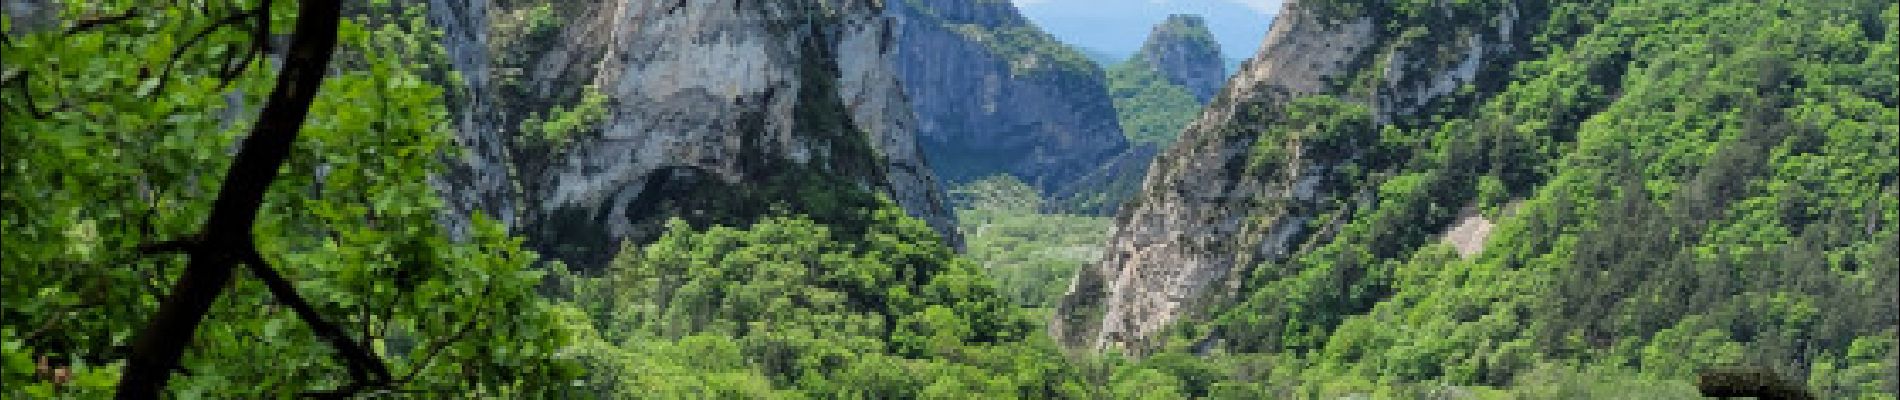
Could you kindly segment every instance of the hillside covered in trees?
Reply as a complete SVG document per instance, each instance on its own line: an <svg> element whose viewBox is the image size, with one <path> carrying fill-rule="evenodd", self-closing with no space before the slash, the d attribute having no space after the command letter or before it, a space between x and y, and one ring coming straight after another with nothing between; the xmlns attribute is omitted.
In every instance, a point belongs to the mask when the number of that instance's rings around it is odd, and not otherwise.
<svg viewBox="0 0 1900 400"><path fill-rule="evenodd" d="M1627 2L1502 1L1414 2L1298 1L1280 18L1266 47L1151 171L1140 204L1123 213L1102 263L1080 274L1057 320L1079 346L1157 355L1191 352L1212 360L1271 358L1284 394L1412 396L1521 385L1576 371L1607 378L1558 397L1646 397L1652 388L1614 395L1612 382L1656 382L1656 392L1688 385L1703 371L1742 364L1776 371L1828 398L1892 398L1895 388L1896 261L1900 134L1895 107L1895 6L1877 2L1735 2L1682 0ZM1469 223L1489 235L1456 229Z"/></svg>
<svg viewBox="0 0 1900 400"><path fill-rule="evenodd" d="M1009 173L936 182L904 86L901 20L921 11L869 0L700 0L677 2L215 0L188 4L6 0L0 34L0 398L891 398L1256 399L1265 398L1610 399L1695 398L1772 383L1781 395L1900 400L1900 6L1883 1L1598 0L1290 0L1263 48L1205 103L1136 61L1108 70L1110 91L1173 90L1166 122L1102 121L1103 126L1159 126L1131 139L1160 147L1145 175L1076 178L1140 186L1114 217L1046 213L1064 194ZM977 0L953 11L1033 30L1002 0ZM1017 68L1099 69L1075 56Z"/></svg>

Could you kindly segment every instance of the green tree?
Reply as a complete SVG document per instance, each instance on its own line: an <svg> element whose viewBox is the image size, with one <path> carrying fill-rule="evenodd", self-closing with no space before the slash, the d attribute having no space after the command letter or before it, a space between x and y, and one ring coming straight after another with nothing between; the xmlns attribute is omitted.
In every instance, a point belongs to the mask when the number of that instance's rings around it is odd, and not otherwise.
<svg viewBox="0 0 1900 400"><path fill-rule="evenodd" d="M743 228L717 226L698 229L676 220L655 243L627 246L613 264L598 276L561 275L566 295L590 313L598 339L582 357L586 363L605 366L586 378L601 390L691 397L695 388L649 381L616 360L624 358L680 375L672 380L702 381L719 374L763 382L770 391L814 396L898 398L1013 394L1028 397L1052 397L1074 389L1059 351L1040 337L1027 314L999 294L995 284L984 272L942 243L928 227L887 202L883 208L865 211L873 223L859 235L819 224L804 216L770 216Z"/></svg>
<svg viewBox="0 0 1900 400"><path fill-rule="evenodd" d="M439 87L423 79L420 64L439 61L440 51L418 8L396 18L343 17L338 3L216 2L186 6L114 1L61 5L59 28L43 27L6 40L3 143L9 159L0 169L8 190L0 198L4 229L0 339L11 359L4 365L8 395L103 394L118 380L120 397L150 397L163 390L179 396L268 397L307 392L389 391L523 395L559 389L571 370L551 356L567 340L532 290L540 274L528 268L534 257L497 225L477 218L457 241L440 222L446 211L428 183L450 141ZM68 382L38 378L34 366L15 363L14 354L29 354L77 376ZM269 35L291 36L288 47L269 49ZM270 71L269 54L285 54L282 71ZM242 264L255 280L232 279ZM260 115L244 111L261 103ZM166 256L181 251L189 261Z"/></svg>

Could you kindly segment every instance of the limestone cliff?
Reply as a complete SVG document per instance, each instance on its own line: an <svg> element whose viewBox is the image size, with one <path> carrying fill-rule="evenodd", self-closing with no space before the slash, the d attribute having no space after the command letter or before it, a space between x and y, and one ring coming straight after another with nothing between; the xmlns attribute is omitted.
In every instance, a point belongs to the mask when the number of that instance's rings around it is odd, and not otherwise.
<svg viewBox="0 0 1900 400"><path fill-rule="evenodd" d="M895 26L875 0L728 0L556 2L450 2L432 1L432 18L443 28L445 45L467 85L454 100L460 120L461 157L443 178L444 190L458 211L493 215L526 235L534 248L571 264L602 265L624 240L641 241L655 236L662 220L676 216L700 223L742 224L761 214L792 211L847 226L882 194L942 232L953 244L958 240L936 179L917 147L915 122L897 82ZM590 100L601 105L585 130L559 135L531 132L536 119L584 108Z"/></svg>
<svg viewBox="0 0 1900 400"><path fill-rule="evenodd" d="M922 147L939 174L950 183L964 182L1000 173L1011 173L1045 192L1053 192L1093 170L1127 146L1108 95L1102 70L1078 51L1060 43L1028 21L1008 1L982 0L891 0L891 13L901 21L899 70L918 122L918 135Z"/></svg>
<svg viewBox="0 0 1900 400"><path fill-rule="evenodd" d="M11 29L6 34L21 34L54 26L59 22L60 3L50 0L5 0L0 2L0 10L8 20Z"/></svg>
<svg viewBox="0 0 1900 400"><path fill-rule="evenodd" d="M1287 109L1294 100L1315 95L1332 96L1369 107L1372 120L1385 121L1405 115L1477 78L1480 64L1495 63L1512 48L1514 7L1477 26L1456 27L1461 40L1423 41L1394 36L1370 15L1338 15L1288 0L1258 53L1248 61L1197 119L1186 128L1174 146L1161 154L1150 168L1137 198L1120 213L1103 258L1097 265L1080 270L1060 305L1051 333L1070 346L1125 349L1138 354L1165 326L1234 290L1236 279L1254 266L1298 252L1302 243L1322 240L1333 221L1312 222L1325 208L1367 201L1363 194L1344 191L1339 167L1359 157L1360 148L1325 149L1294 136L1272 146L1287 152L1277 163L1260 163L1255 147L1274 126L1285 123ZM1363 90L1350 90L1343 83L1360 78Z"/></svg>
<svg viewBox="0 0 1900 400"><path fill-rule="evenodd" d="M1110 159L1100 167L1052 194L1051 211L1112 215L1138 191L1146 169L1160 148L1173 140L1184 127L1193 120L1225 81L1225 69L1219 47L1200 16L1172 15L1154 28L1138 54L1108 70L1111 97L1124 133L1136 145Z"/></svg>
<svg viewBox="0 0 1900 400"><path fill-rule="evenodd" d="M1186 88L1199 102L1206 103L1217 93L1226 80L1225 65L1218 44L1200 16L1176 14L1172 15L1155 27L1134 59L1145 63L1168 82Z"/></svg>

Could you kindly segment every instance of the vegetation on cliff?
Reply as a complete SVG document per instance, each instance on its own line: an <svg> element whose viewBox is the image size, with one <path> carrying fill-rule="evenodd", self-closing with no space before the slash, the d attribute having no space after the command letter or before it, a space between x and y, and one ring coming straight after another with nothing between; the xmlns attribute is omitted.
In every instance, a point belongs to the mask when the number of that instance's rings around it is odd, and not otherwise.
<svg viewBox="0 0 1900 400"><path fill-rule="evenodd" d="M1108 69L1109 90L1125 135L1133 142L1167 146L1199 114L1210 89L1218 89L1217 84L1226 71L1219 53L1219 45L1198 16L1173 15L1154 28L1138 53ZM1204 82L1212 85L1198 89L1188 87L1192 82ZM1189 78L1186 74L1204 74ZM1197 98L1196 90L1204 91Z"/></svg>
<svg viewBox="0 0 1900 400"><path fill-rule="evenodd" d="M1164 145L1172 142L1179 134L1198 114L1202 106L1186 88L1166 81L1146 60L1136 57L1110 68L1108 72L1110 94L1125 134L1131 142Z"/></svg>
<svg viewBox="0 0 1900 400"><path fill-rule="evenodd" d="M1251 167L1273 166L1292 142L1309 155L1328 138L1351 138L1339 167L1339 202L1314 220L1341 221L1290 258L1256 265L1234 301L1176 329L1166 351L1186 351L1213 340L1217 353L1277 355L1303 364L1287 394L1415 393L1439 386L1511 386L1536 381L1553 368L1668 382L1687 382L1706 368L1736 364L1766 367L1802 382L1826 398L1893 398L1895 355L1897 214L1900 136L1895 107L1895 6L1873 2L1736 2L1676 0L1633 2L1460 2L1443 9L1406 3L1387 6L1349 2L1302 2L1304 6L1358 10L1344 15L1373 15L1391 36L1416 41L1463 31L1456 26L1484 26L1513 3L1530 33L1520 63L1413 114L1373 128L1371 116L1328 96L1295 99L1259 131ZM1437 237L1469 206L1499 224L1482 254L1461 258ZM1341 81L1342 93L1364 93L1366 80Z"/></svg>
<svg viewBox="0 0 1900 400"><path fill-rule="evenodd" d="M920 0L903 0L923 18L922 23L937 24L989 49L996 57L1008 63L1011 72L1016 75L1027 75L1039 73L1057 73L1093 75L1100 69L1084 52L1059 40L1019 16L996 20L974 20L968 15L947 15ZM979 0L957 6L972 9L1008 9L1014 7L1009 2L998 0ZM997 12L978 12L974 15L1002 16L1007 14Z"/></svg>
<svg viewBox="0 0 1900 400"><path fill-rule="evenodd" d="M1062 350L1043 332L1044 309L1109 228L1107 218L1041 214L1042 195L1013 177L983 179L955 192L970 248L961 255L930 228L837 171L877 171L837 104L811 101L800 122L834 134L832 170L787 172L758 186L681 184L681 192L725 201L660 203L642 210L713 209L695 224L672 218L649 244L622 244L607 268L576 272L524 249L516 233L478 217L465 232L444 224L444 201L431 182L453 144L435 35L414 8L338 19L336 54L275 180L266 181L245 241L257 251L246 272L223 286L177 367L156 370L175 397L262 398L354 389L357 394L523 398L1288 398L1360 396L1384 398L1680 398L1694 396L1697 373L1728 365L1762 366L1824 398L1895 399L1900 316L1900 178L1899 7L1882 1L1556 0L1372 1L1302 1L1336 19L1371 15L1387 45L1451 40L1515 14L1521 49L1479 81L1407 115L1384 118L1363 97L1379 91L1382 64L1368 58L1324 95L1295 97L1228 131L1248 136L1246 173L1271 176L1304 155L1346 161L1327 170L1330 197L1294 255L1253 265L1233 296L1181 321L1138 358ZM121 1L66 7L57 26L21 31L10 14L3 45L0 191L0 392L9 398L104 397L127 375L154 373L127 366L141 328L159 305L187 294L166 289L199 264L165 251L203 232L219 191L276 76L270 37L289 33L301 8L291 2L235 2L195 10ZM570 107L521 124L553 144L588 128L604 99L583 95ZM1462 255L1440 240L1464 210L1498 224L1480 253ZM365 385L363 366L315 320L331 322L386 370ZM837 65L816 63L801 71L811 80Z"/></svg>

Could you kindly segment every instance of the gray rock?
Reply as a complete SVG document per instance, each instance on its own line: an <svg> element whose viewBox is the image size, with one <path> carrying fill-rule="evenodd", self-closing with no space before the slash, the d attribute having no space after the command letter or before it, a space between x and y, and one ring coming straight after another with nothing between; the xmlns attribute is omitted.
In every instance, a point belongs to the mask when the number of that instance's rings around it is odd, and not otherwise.
<svg viewBox="0 0 1900 400"><path fill-rule="evenodd" d="M1185 88L1201 103L1209 102L1226 81L1226 70L1219 46L1200 16L1173 14L1154 28L1135 58L1145 62L1169 82Z"/></svg>
<svg viewBox="0 0 1900 400"><path fill-rule="evenodd" d="M528 236L531 247L581 267L603 265L624 241L644 242L660 234L660 222L675 216L702 223L743 224L760 215L778 212L806 213L820 219L853 214L849 209L875 205L873 195L882 194L937 229L952 245L960 242L938 184L917 148L915 124L897 81L895 27L875 0L682 0L552 4L567 22L544 37L490 37L496 10L478 3L432 1L432 18L444 31L444 44L467 85L456 102L461 153L440 181L459 219L476 212L492 215ZM539 143L523 136L518 127L523 118L575 102L587 86L606 96L608 107L597 128L563 143Z"/></svg>
<svg viewBox="0 0 1900 400"><path fill-rule="evenodd" d="M1226 81L1226 68L1217 43L1200 16L1172 15L1155 27L1139 52L1120 68L1145 68L1152 71L1164 81L1154 83L1180 86L1204 106ZM1146 170L1159 151L1155 144L1139 144L1131 147L1105 161L1102 165L1052 193L1050 211L1080 213L1111 216L1138 191ZM1197 110L1183 109L1182 113L1191 113Z"/></svg>
<svg viewBox="0 0 1900 400"><path fill-rule="evenodd" d="M1101 262L1078 271L1051 324L1051 334L1070 347L1119 348L1135 355L1153 347L1156 334L1181 317L1205 307L1210 300L1233 296L1240 278L1261 262L1283 259L1299 251L1304 238L1323 242L1338 221L1328 221L1320 232L1306 232L1322 201L1370 202L1371 197L1327 190L1334 167L1352 160L1302 154L1298 142L1284 144L1296 155L1281 170L1247 174L1248 154L1261 126L1274 122L1257 110L1273 110L1300 96L1331 95L1369 105L1378 122L1416 111L1424 104L1476 79L1479 66L1511 50L1511 27L1517 14L1511 6L1491 22L1497 33L1474 30L1449 43L1410 42L1389 46L1372 17L1354 16L1331 21L1303 7L1298 0L1288 0L1260 48L1173 146L1155 159L1135 199L1120 214ZM1350 70L1357 60L1386 59L1386 64L1368 67L1383 70L1383 80L1371 98L1355 98L1329 82Z"/></svg>
<svg viewBox="0 0 1900 400"><path fill-rule="evenodd" d="M0 14L9 21L12 29L8 34L23 34L52 28L58 26L60 22L59 16L61 9L59 2L52 0L6 0L0 2Z"/></svg>
<svg viewBox="0 0 1900 400"><path fill-rule="evenodd" d="M891 0L891 13L901 22L899 70L918 122L918 136L925 153L938 172L949 183L962 183L1000 173L1011 173L1045 193L1054 192L1090 172L1127 147L1100 68L1080 52L1061 43L1029 22L1008 1L928 0Z"/></svg>

